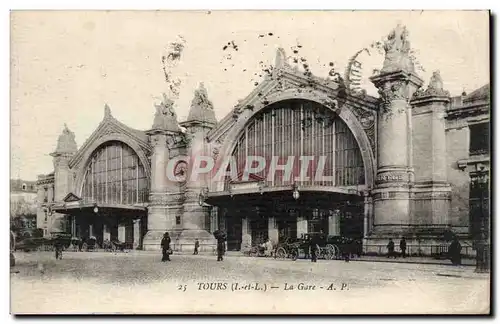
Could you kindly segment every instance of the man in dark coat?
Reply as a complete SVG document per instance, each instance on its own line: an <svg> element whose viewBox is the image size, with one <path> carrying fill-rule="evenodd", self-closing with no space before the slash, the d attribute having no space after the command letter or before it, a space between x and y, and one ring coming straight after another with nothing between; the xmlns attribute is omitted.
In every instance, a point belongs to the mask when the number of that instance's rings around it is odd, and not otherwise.
<svg viewBox="0 0 500 324"><path fill-rule="evenodd" d="M63 246L62 239L61 239L58 237L57 237L54 242L55 254L56 261L58 259L62 259L62 254Z"/></svg>
<svg viewBox="0 0 500 324"><path fill-rule="evenodd" d="M462 248L457 237L455 236L450 246L448 251L450 255L450 259L451 259L453 265L461 265L461 248Z"/></svg>
<svg viewBox="0 0 500 324"><path fill-rule="evenodd" d="M318 253L319 253L318 247L320 242L320 235L316 234L315 234L310 238L310 242L311 260L313 262L317 262Z"/></svg>
<svg viewBox="0 0 500 324"><path fill-rule="evenodd" d="M390 239L388 245L387 244L388 253L387 257L389 258L392 257L396 258L394 251L395 247L395 245L392 239Z"/></svg>
<svg viewBox="0 0 500 324"><path fill-rule="evenodd" d="M171 240L168 232L165 232L163 237L161 241L162 253L162 262L168 261L172 261L170 259L169 253L170 255L170 246Z"/></svg>
<svg viewBox="0 0 500 324"><path fill-rule="evenodd" d="M199 243L199 241L196 237L194 247L194 251L193 255L198 255Z"/></svg>
<svg viewBox="0 0 500 324"><path fill-rule="evenodd" d="M400 245L401 253L403 258L406 258L406 249L407 247L405 237L402 237L400 241Z"/></svg>
<svg viewBox="0 0 500 324"><path fill-rule="evenodd" d="M223 256L225 251L225 247L226 235L223 231L219 230L218 230L214 232L214 237L216 238L217 242L217 261L223 261Z"/></svg>

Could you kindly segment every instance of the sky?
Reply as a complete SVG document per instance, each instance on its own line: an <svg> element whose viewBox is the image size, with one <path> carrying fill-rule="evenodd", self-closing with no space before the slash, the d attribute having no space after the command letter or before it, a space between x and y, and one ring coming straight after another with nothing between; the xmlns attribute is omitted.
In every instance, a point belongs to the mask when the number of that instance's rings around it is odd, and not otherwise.
<svg viewBox="0 0 500 324"><path fill-rule="evenodd" d="M157 100L169 87L163 70L162 57L168 55L171 42L182 42L184 47L178 60L169 66L169 77L180 81L175 107L180 122L186 119L194 91L200 82L204 83L218 119L222 118L262 80L262 67L274 64L276 49L281 46L289 56L299 48L299 56L305 58L314 76L326 77L330 69L329 62L333 62L336 70L343 73L349 59L359 50L383 38L400 22L408 28L411 45L425 71L417 71L426 85L433 71L439 70L446 89L456 96L463 91L470 92L489 82L489 15L483 11L220 11L14 11L11 15L11 177L34 181L37 175L53 171L52 153L65 124L75 133L78 147L90 136L104 116L104 105L108 103L114 117L131 127L143 130L151 129ZM373 52L364 62L364 72L381 68L383 58ZM366 90L371 94L376 95L374 87L365 81Z"/></svg>

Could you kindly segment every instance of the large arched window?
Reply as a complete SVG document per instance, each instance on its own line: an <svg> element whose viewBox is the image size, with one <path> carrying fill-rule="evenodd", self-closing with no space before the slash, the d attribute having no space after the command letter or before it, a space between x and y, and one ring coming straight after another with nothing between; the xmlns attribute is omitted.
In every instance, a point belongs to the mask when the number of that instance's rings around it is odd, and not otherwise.
<svg viewBox="0 0 500 324"><path fill-rule="evenodd" d="M143 166L134 150L122 142L114 141L106 143L95 150L90 159L85 176L82 191L82 199L93 201L100 203L117 204L131 204L142 203L148 201L149 187L149 183Z"/></svg>
<svg viewBox="0 0 500 324"><path fill-rule="evenodd" d="M302 182L303 185L338 186L350 186L361 185L365 183L365 177L362 156L357 142L347 125L334 113L322 105L314 102L302 100L287 100L272 105L254 116L251 122L245 127L243 135L239 139L233 153L238 165L238 173L241 174L245 166L246 157L254 155L265 157L267 162L266 168L256 175L267 180L270 162L273 156L278 156L280 165L286 164L288 157L292 155L295 159L291 178L284 178L284 173L280 171L275 173L270 185L277 186L290 185L300 173L301 167L299 160L301 156L307 156L314 157L307 171L308 181ZM322 175L326 177L315 177L322 158L325 162ZM334 180L325 180L327 176Z"/></svg>

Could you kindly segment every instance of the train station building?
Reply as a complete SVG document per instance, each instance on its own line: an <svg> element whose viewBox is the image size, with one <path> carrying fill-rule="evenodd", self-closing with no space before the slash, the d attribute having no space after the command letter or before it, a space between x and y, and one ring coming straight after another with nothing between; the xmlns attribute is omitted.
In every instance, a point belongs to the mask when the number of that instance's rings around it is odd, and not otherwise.
<svg viewBox="0 0 500 324"><path fill-rule="evenodd" d="M269 239L274 242L310 232L360 239L366 252L384 251L389 238L398 239L405 235L410 249L417 246L428 254L432 246L441 244L443 231L452 230L465 242L470 240L479 223L477 217L489 216L488 199L490 87L486 85L469 94L453 96L445 89L440 74L436 71L427 83L418 76L409 55L409 42L406 28L398 26L385 43L385 62L369 80L379 89L379 97L349 88L349 78L338 74L331 78L320 78L291 67L283 50L277 50L274 68L265 79L222 120L217 120L207 89L201 84L194 94L187 121L179 122L171 100L165 96L162 104L152 107L152 127L147 130L136 130L118 121L112 114L110 107L105 106L103 120L81 147L77 147L74 134L65 126L53 154L54 172L38 177L38 225L47 234L64 231L79 237L95 236L99 242L107 238L125 242L136 248L158 250L163 232L170 232L174 251L192 251L195 238L199 239L202 250L211 250L215 243L212 232L219 228L227 231L229 250L237 250ZM222 177L213 177L211 172L201 173L193 180L193 160L200 156L210 157L215 165L229 171ZM267 163L262 169L249 162L249 157L259 157ZM482 171L486 173L486 184L477 180Z"/></svg>

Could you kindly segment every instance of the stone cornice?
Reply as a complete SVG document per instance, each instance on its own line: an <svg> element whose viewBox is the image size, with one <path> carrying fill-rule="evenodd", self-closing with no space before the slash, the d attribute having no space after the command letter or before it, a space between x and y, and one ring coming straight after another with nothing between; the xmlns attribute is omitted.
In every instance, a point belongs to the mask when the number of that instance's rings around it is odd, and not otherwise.
<svg viewBox="0 0 500 324"><path fill-rule="evenodd" d="M455 119L464 118L485 114L489 115L490 113L490 104L486 104L482 103L481 104L466 106L461 107L448 110L447 113L447 119Z"/></svg>
<svg viewBox="0 0 500 324"><path fill-rule="evenodd" d="M398 81L404 81L413 84L416 88L420 88L424 82L416 73L412 72L408 72L401 70L387 73L383 73L370 77L370 81L378 88L383 87L383 83Z"/></svg>
<svg viewBox="0 0 500 324"><path fill-rule="evenodd" d="M418 90L414 95L410 102L411 106L417 106L430 105L434 103L441 103L445 104L449 103L452 99L448 96L442 95L423 95L417 94Z"/></svg>

